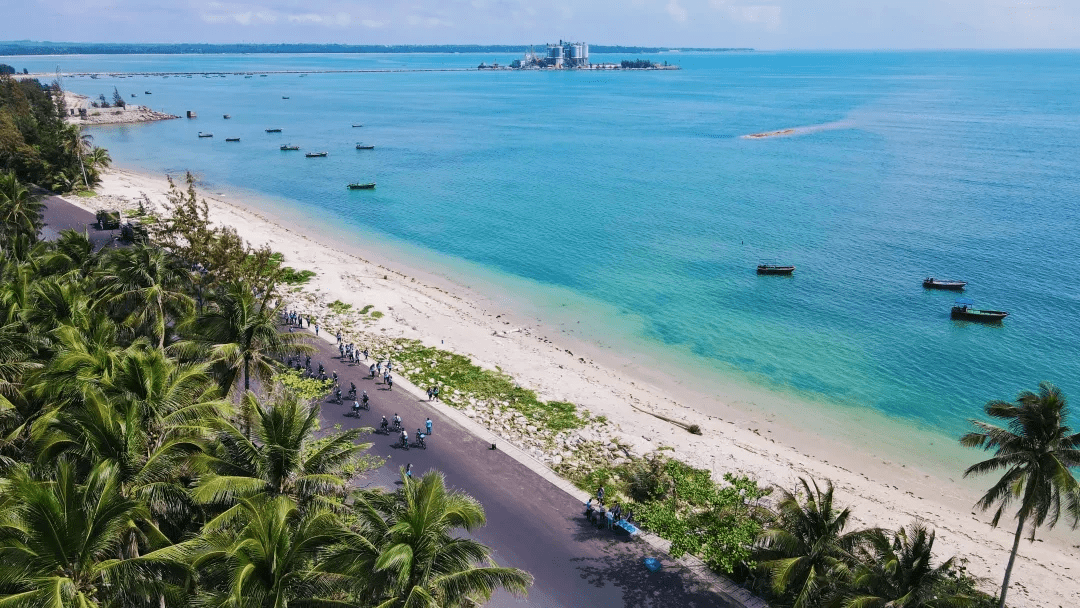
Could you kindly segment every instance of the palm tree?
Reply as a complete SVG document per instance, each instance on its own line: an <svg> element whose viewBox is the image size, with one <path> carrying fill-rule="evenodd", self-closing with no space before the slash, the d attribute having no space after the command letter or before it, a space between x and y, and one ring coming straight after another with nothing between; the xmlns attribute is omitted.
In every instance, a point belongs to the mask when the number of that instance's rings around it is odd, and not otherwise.
<svg viewBox="0 0 1080 608"><path fill-rule="evenodd" d="M3 248L9 250L13 241L20 235L29 235L34 242L43 225L41 215L44 205L30 195L29 191L17 178L14 172L0 173L0 236Z"/></svg>
<svg viewBox="0 0 1080 608"><path fill-rule="evenodd" d="M217 421L217 444L212 452L204 457L203 466L208 473L193 491L195 499L204 504L230 508L244 498L258 495L287 496L303 507L315 503L337 509L345 495L350 475L347 471L363 451L371 447L370 443L356 444L363 430L355 429L334 433L316 441L320 409L317 405L309 405L287 391L277 395L274 402L266 404L259 402L250 390L242 398L242 409L253 414L250 436L226 420ZM234 511L225 517L236 516Z"/></svg>
<svg viewBox="0 0 1080 608"><path fill-rule="evenodd" d="M484 509L475 499L463 493L448 491L443 474L433 471L416 480L402 473L403 488L396 493L363 492L356 502L356 512L364 526L361 535L370 541L370 545L342 551L327 560L327 567L334 568L347 565L368 581L364 595L379 603L378 608L462 608L481 605L497 589L503 589L524 597L532 583L532 577L520 569L494 566L490 557L490 549L473 539L460 537L457 530L474 531L485 523Z"/></svg>
<svg viewBox="0 0 1080 608"><path fill-rule="evenodd" d="M282 333L277 326L278 311L263 298L256 297L251 288L239 282L229 284L217 294L212 305L194 320L188 328L198 335L190 346L209 352L209 359L221 368L221 387L233 391L242 373L244 391L250 390L252 374L263 383L269 383L273 375L280 367L279 360L289 355L313 352L302 333Z"/></svg>
<svg viewBox="0 0 1080 608"><path fill-rule="evenodd" d="M115 467L101 466L94 469L82 485L77 482L75 468L71 463L61 460L50 478L39 481L22 472L12 478L3 496L4 515L0 529L0 606L77 606L85 608L125 605L125 596L138 590L138 584L117 584L128 561L118 557L124 533L144 512L138 502L121 496Z"/></svg>
<svg viewBox="0 0 1080 608"><path fill-rule="evenodd" d="M195 308L192 298L179 290L190 277L167 258L164 251L157 247L140 245L131 248L115 251L100 276L102 302L115 308L125 317L124 324L136 329L143 329L156 340L159 349L163 349L170 318L176 320L183 319Z"/></svg>
<svg viewBox="0 0 1080 608"><path fill-rule="evenodd" d="M758 545L758 560L761 568L769 574L774 592L781 594L794 593L793 608L809 608L821 600L842 591L850 577L850 565L856 562L853 552L866 539L868 531L843 532L850 517L850 509L837 510L834 504L834 489L830 480L826 482L826 487L823 491L814 480L800 478L799 483L806 498L802 499L796 494L781 489L777 527L764 531Z"/></svg>
<svg viewBox="0 0 1080 608"><path fill-rule="evenodd" d="M91 151L93 147L93 135L83 133L81 126L77 125L67 125L64 129L64 135L62 139L66 151L77 156L84 181L85 187L89 190L90 186L83 159L83 154Z"/></svg>
<svg viewBox="0 0 1080 608"><path fill-rule="evenodd" d="M984 495L977 504L983 511L997 506L991 525L997 526L1005 510L1018 499L1020 503L1016 514L1017 526L999 597L999 606L1004 607L1011 574L1025 523L1030 526L1030 540L1034 541L1036 530L1043 525L1053 529L1065 508L1074 528L1080 523L1080 487L1071 469L1080 466L1080 433L1073 433L1065 423L1068 415L1066 398L1055 385L1044 382L1039 385L1038 393L1027 391L1020 393L1014 404L1003 401L990 401L984 408L988 416L1007 422L1007 428L976 420L970 421L980 430L963 435L960 440L962 446L996 451L994 457L971 466L964 473L964 477L1004 470L1004 474Z"/></svg>
<svg viewBox="0 0 1080 608"><path fill-rule="evenodd" d="M339 597L355 584L353 577L328 570L316 558L355 536L333 512L324 509L302 510L286 496L243 499L238 506L237 526L217 528L210 525L195 539L145 555L143 562L168 564L184 560L198 577L200 590L195 605L226 608L286 608L291 604L302 606L358 606Z"/></svg>
<svg viewBox="0 0 1080 608"><path fill-rule="evenodd" d="M855 592L845 603L845 608L950 608L971 606L975 600L970 596L943 593L953 565L953 558L935 566L931 563L935 533L919 522L906 528L902 527L891 535L877 529L868 535L866 544L859 551L862 562L856 572L852 586Z"/></svg>

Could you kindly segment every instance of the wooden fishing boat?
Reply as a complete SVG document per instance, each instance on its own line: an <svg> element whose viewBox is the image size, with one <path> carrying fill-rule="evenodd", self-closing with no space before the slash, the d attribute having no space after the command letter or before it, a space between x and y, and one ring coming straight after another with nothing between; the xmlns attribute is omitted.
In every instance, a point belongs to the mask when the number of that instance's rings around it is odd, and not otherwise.
<svg viewBox="0 0 1080 608"><path fill-rule="evenodd" d="M144 91L144 94L146 95L150 95L153 94L149 91Z"/></svg>
<svg viewBox="0 0 1080 608"><path fill-rule="evenodd" d="M287 100L291 98L288 96L282 96L283 101L284 100Z"/></svg>
<svg viewBox="0 0 1080 608"><path fill-rule="evenodd" d="M286 144L281 146L280 145L280 150L283 151L295 151L300 150L300 147L298 146Z"/></svg>
<svg viewBox="0 0 1080 608"><path fill-rule="evenodd" d="M768 263L762 263L757 266L756 271L758 275L791 275L795 271L796 267L791 265L783 265Z"/></svg>
<svg viewBox="0 0 1080 608"><path fill-rule="evenodd" d="M356 149L359 150L370 150L374 149L374 145L365 145L361 143L357 143L356 145Z"/></svg>
<svg viewBox="0 0 1080 608"><path fill-rule="evenodd" d="M305 154L306 157L311 158L325 157L328 156L328 152L322 151L324 152L310 152Z"/></svg>
<svg viewBox="0 0 1080 608"><path fill-rule="evenodd" d="M270 128L265 130L268 133L281 133L283 129L277 128Z"/></svg>
<svg viewBox="0 0 1080 608"><path fill-rule="evenodd" d="M207 133L199 132L198 135L199 138L212 138L214 134L210 133Z"/></svg>
<svg viewBox="0 0 1080 608"><path fill-rule="evenodd" d="M923 280L923 287L929 289L936 289L958 291L963 291L967 283L963 281L939 280L932 277L929 277Z"/></svg>
<svg viewBox="0 0 1080 608"><path fill-rule="evenodd" d="M970 299L964 298L956 300L951 310L951 318L955 320L962 320L989 323L997 323L1002 321L1009 313L1005 311L974 309L974 302Z"/></svg>
<svg viewBox="0 0 1080 608"><path fill-rule="evenodd" d="M359 128L363 126L362 124L352 124L352 127L355 128Z"/></svg>
<svg viewBox="0 0 1080 608"><path fill-rule="evenodd" d="M352 190L375 189L375 182L371 182L369 183L351 183L347 185L348 189Z"/></svg>
<svg viewBox="0 0 1080 608"><path fill-rule="evenodd" d="M225 119L231 119L231 115L227 114L224 114L223 117Z"/></svg>
<svg viewBox="0 0 1080 608"><path fill-rule="evenodd" d="M234 138L226 138L225 142L239 142L241 138L237 137L232 137Z"/></svg>

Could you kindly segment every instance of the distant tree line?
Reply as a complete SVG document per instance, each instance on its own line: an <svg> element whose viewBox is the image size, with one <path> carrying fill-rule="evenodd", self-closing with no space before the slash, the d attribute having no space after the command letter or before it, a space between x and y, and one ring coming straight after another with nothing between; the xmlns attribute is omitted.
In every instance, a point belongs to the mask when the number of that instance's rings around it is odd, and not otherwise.
<svg viewBox="0 0 1080 608"><path fill-rule="evenodd" d="M18 73L17 69L7 64L0 63L0 75L12 75ZM28 70L24 68L22 73L27 75Z"/></svg>
<svg viewBox="0 0 1080 608"><path fill-rule="evenodd" d="M621 67L624 69L644 69L657 67L656 63L649 60L641 59L635 60L625 60L621 61Z"/></svg>
<svg viewBox="0 0 1080 608"><path fill-rule="evenodd" d="M127 54L237 54L241 53L264 54L287 53L518 53L524 53L531 45L354 45L332 44L202 44L186 43L164 44L122 43L84 43L20 41L0 43L0 55ZM592 53L656 53L668 51L748 51L753 49L739 48L684 48L589 45Z"/></svg>

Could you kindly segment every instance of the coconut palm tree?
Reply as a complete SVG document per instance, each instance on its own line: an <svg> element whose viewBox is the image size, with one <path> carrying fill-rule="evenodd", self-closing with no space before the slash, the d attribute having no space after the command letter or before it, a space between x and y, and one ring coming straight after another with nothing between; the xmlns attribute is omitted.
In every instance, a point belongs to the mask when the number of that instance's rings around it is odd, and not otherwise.
<svg viewBox="0 0 1080 608"><path fill-rule="evenodd" d="M843 532L850 517L850 509L838 510L834 503L834 489L830 480L823 491L815 481L799 478L803 496L781 489L777 526L763 532L757 548L759 566L769 574L774 592L793 596L793 608L807 608L842 591L850 579L850 566L856 562L854 552L865 540L869 531Z"/></svg>
<svg viewBox="0 0 1080 608"><path fill-rule="evenodd" d="M852 583L853 593L844 603L845 608L960 608L973 605L975 598L943 592L953 565L953 558L934 566L932 553L936 533L919 522L890 534L878 529L867 535L866 543L858 551L861 563L857 569Z"/></svg>
<svg viewBox="0 0 1080 608"><path fill-rule="evenodd" d="M217 293L211 306L193 320L186 328L197 336L178 350L186 352L204 351L220 370L221 386L230 392L236 389L239 379L243 377L243 391L250 391L252 375L265 384L270 382L274 373L280 369L279 361L289 355L313 352L302 333L281 333L278 327L278 311L267 302L265 297L257 297L249 286L234 281Z"/></svg>
<svg viewBox="0 0 1080 608"><path fill-rule="evenodd" d="M145 513L139 502L122 497L115 468L107 465L96 467L82 484L78 482L75 467L69 462L61 460L50 477L40 481L23 472L10 479L2 495L4 515L0 527L0 606L46 606L91 608L126 605L124 597L140 588L137 581L131 580L118 584L127 561L119 556L124 532Z"/></svg>
<svg viewBox="0 0 1080 608"><path fill-rule="evenodd" d="M343 599L344 592L357 586L353 577L328 570L318 558L354 535L331 510L319 509L302 510L286 496L241 499L235 524L219 528L210 525L198 538L145 555L144 563L186 561L198 578L199 593L194 602L198 606L229 608L287 608L291 606L356 606L360 605Z"/></svg>
<svg viewBox="0 0 1080 608"><path fill-rule="evenodd" d="M154 338L159 349L163 350L169 321L183 320L194 308L194 300L180 289L190 280L189 275L170 260L161 248L143 245L115 251L107 260L99 277L101 301L124 317L123 323Z"/></svg>
<svg viewBox="0 0 1080 608"><path fill-rule="evenodd" d="M217 444L201 463L207 473L193 492L195 499L204 504L230 508L244 498L259 495L286 496L304 508L313 503L338 509L346 491L350 475L347 470L360 454L371 447L370 443L355 443L363 431L355 429L334 433L316 441L320 407L308 404L289 392L282 392L270 403L261 403L250 390L242 398L242 409L253 414L250 435L226 420L217 420Z"/></svg>
<svg viewBox="0 0 1080 608"><path fill-rule="evenodd" d="M17 178L14 172L0 173L0 244L5 250L9 250L13 241L20 235L28 235L34 242L43 225L41 214L44 205L39 201L30 195L29 191Z"/></svg>
<svg viewBox="0 0 1080 608"><path fill-rule="evenodd" d="M1032 542L1038 528L1044 525L1053 529L1064 510L1074 528L1080 523L1080 487L1073 473L1074 468L1080 466L1080 433L1074 433L1066 423L1068 412L1066 398L1056 386L1043 381L1038 392L1025 391L1019 394L1015 403L992 401L986 404L985 411L990 417L1006 422L1005 427L975 420L970 421L979 430L964 435L960 440L962 446L995 451L994 457L972 465L964 473L964 477L1004 470L1004 474L984 495L977 504L983 511L997 506L991 525L996 528L1006 509L1019 502L1016 514L1017 526L999 597L1000 606L1004 607L1011 574L1024 526L1028 525Z"/></svg>
<svg viewBox="0 0 1080 608"><path fill-rule="evenodd" d="M463 493L447 490L443 474L433 471L417 479L402 474L402 489L396 493L363 492L354 506L364 528L361 534L371 544L344 550L327 559L327 568L349 567L368 582L363 595L372 598L382 608L462 608L481 605L497 589L503 589L524 597L532 583L532 577L520 569L494 566L487 547L472 539L460 537L457 530L474 531L485 523L484 510L475 499Z"/></svg>

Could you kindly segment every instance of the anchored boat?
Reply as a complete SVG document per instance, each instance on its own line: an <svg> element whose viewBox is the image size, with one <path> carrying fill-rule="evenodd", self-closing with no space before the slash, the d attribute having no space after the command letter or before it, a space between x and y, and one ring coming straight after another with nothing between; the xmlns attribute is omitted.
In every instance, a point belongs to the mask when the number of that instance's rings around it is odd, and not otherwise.
<svg viewBox="0 0 1080 608"><path fill-rule="evenodd" d="M347 185L348 189L353 190L374 189L376 185L374 181L369 183L351 183Z"/></svg>
<svg viewBox="0 0 1080 608"><path fill-rule="evenodd" d="M231 119L231 115L227 114L224 114L223 117L225 119Z"/></svg>
<svg viewBox="0 0 1080 608"><path fill-rule="evenodd" d="M356 149L359 150L370 150L374 149L374 145L365 145L361 143L357 143L356 145Z"/></svg>
<svg viewBox="0 0 1080 608"><path fill-rule="evenodd" d="M963 291L967 283L963 281L939 280L932 277L929 277L923 280L923 288L959 291Z"/></svg>
<svg viewBox="0 0 1080 608"><path fill-rule="evenodd" d="M358 128L364 126L361 124L355 124L356 123L352 124L353 129L354 128Z"/></svg>
<svg viewBox="0 0 1080 608"><path fill-rule="evenodd" d="M974 301L968 298L957 299L951 310L951 319L972 321L988 323L996 323L1002 321L1009 313L1004 311L988 310L983 310L974 308Z"/></svg>
<svg viewBox="0 0 1080 608"><path fill-rule="evenodd" d="M771 263L762 263L757 266L756 271L758 275L791 275L795 271L796 267L792 265L782 265Z"/></svg>
<svg viewBox="0 0 1080 608"><path fill-rule="evenodd" d="M306 157L311 158L324 157L328 156L328 152L322 151L324 152L310 152L305 154Z"/></svg>
<svg viewBox="0 0 1080 608"><path fill-rule="evenodd" d="M277 128L271 128L264 130L268 133L281 133L283 129Z"/></svg>
<svg viewBox="0 0 1080 608"><path fill-rule="evenodd" d="M296 151L300 149L300 148L301 147L292 145L286 144L281 146L280 145L280 150L283 151Z"/></svg>
<svg viewBox="0 0 1080 608"><path fill-rule="evenodd" d="M198 135L199 138L212 138L214 134L210 133L207 133L199 132Z"/></svg>
<svg viewBox="0 0 1080 608"><path fill-rule="evenodd" d="M241 138L237 137L233 137L231 138L226 138L225 142L239 142Z"/></svg>

